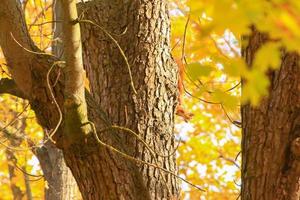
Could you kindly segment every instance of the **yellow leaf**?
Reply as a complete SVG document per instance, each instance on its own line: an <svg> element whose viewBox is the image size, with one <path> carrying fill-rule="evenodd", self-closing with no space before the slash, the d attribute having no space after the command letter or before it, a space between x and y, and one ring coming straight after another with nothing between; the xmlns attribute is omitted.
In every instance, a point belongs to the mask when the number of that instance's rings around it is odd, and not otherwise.
<svg viewBox="0 0 300 200"><path fill-rule="evenodd" d="M256 52L254 61L253 66L253 67L258 69L259 70L265 71L269 68L276 69L280 66L281 60L281 55L279 43L269 42L265 44Z"/></svg>

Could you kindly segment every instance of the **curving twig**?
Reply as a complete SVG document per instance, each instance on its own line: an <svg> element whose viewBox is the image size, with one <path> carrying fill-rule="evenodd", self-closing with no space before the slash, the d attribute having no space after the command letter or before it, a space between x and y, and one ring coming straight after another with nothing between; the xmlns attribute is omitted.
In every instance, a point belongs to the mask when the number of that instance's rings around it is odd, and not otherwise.
<svg viewBox="0 0 300 200"><path fill-rule="evenodd" d="M20 43L19 43L13 35L12 32L10 34L13 40L22 48L26 51L33 54L42 55L46 55L59 59L54 55L49 53L43 52L33 51L29 49L28 49L25 47Z"/></svg>
<svg viewBox="0 0 300 200"><path fill-rule="evenodd" d="M52 138L57 131L59 127L61 124L63 117L63 115L58 103L57 102L52 89L50 82L50 76L51 72L55 66L59 65L60 64L65 64L65 62L63 61L55 61L50 68L47 73L47 85L50 92L51 97L56 107L59 114L59 119L55 127L51 132L48 137L43 143L45 143L49 140L51 140L54 144L56 143Z"/></svg>
<svg viewBox="0 0 300 200"><path fill-rule="evenodd" d="M93 130L93 134L96 140L99 144L112 151L122 156L127 159L141 164L150 166L160 170L166 173L168 173L181 180L195 188L204 192L207 191L198 186L192 183L181 177L175 173L164 168L156 165L157 164L150 163L136 158L126 154L127 153L122 152L114 147L100 140L100 139L97 134L96 128L93 122L89 121L88 123L91 125Z"/></svg>
<svg viewBox="0 0 300 200"><path fill-rule="evenodd" d="M89 23L97 27L107 35L115 44L119 50L127 66L130 79L132 89L135 95L137 92L134 85L133 80L131 68L128 60L123 50L116 39L112 36L113 35L106 30L106 29L101 26L90 20L78 19L78 22L81 23Z"/></svg>

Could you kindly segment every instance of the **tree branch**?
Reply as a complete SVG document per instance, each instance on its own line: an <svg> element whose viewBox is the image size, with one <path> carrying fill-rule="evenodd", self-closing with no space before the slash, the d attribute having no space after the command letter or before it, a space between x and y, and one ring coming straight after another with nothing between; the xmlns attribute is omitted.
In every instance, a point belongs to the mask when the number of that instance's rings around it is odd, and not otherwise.
<svg viewBox="0 0 300 200"><path fill-rule="evenodd" d="M85 97L85 90L84 85L85 77L85 73L83 65L81 39L80 26L78 22L78 15L75 0L71 0L67 1L61 1L63 10L64 20L63 25L62 23L64 37L63 37L66 66L64 69L65 74L65 98L64 102L65 116L65 127L64 137L66 137L68 143L64 143L65 147L71 144L75 143L79 143L83 141L82 139L92 131L91 126L87 124L88 120L87 113L87 107Z"/></svg>
<svg viewBox="0 0 300 200"><path fill-rule="evenodd" d="M14 81L14 80L7 78L2 78L4 79L0 79L0 94L6 94L4 93L8 94L21 98L26 99L26 98L22 91L20 90L19 89Z"/></svg>
<svg viewBox="0 0 300 200"><path fill-rule="evenodd" d="M26 25L25 20L20 1L16 0L2 0L0 8L0 45L6 60L9 67L8 69L14 80L23 93L29 94L32 89L32 82L31 65L32 61L36 55L33 54L25 50L26 49L36 52L41 52L35 45L29 35Z"/></svg>
<svg viewBox="0 0 300 200"><path fill-rule="evenodd" d="M52 102L51 94L54 93L55 98L62 109L63 101L63 86L64 82L62 76L60 76L59 69L54 69L49 78L50 84L54 91L50 91L46 80L48 71L58 60L55 56L42 52L34 43L29 34L26 24L23 11L19 0L2 0L0 8L0 45L7 63L9 71L14 82L6 80L1 80L0 91L3 93L10 93L19 96L27 97L30 103L32 108L36 113L39 122L46 130L50 131L57 126L58 117L57 108ZM58 83L55 81L59 79ZM17 87L19 91L15 90Z"/></svg>

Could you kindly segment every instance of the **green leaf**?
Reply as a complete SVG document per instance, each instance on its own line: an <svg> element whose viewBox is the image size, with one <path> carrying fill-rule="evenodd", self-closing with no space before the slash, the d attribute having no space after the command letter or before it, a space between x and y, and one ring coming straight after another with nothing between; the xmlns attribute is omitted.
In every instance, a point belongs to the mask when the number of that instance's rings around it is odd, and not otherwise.
<svg viewBox="0 0 300 200"><path fill-rule="evenodd" d="M221 102L223 106L230 110L234 110L238 105L239 100L237 96L234 96L228 93L229 92L224 92L220 90L217 90L212 93L212 98L214 102Z"/></svg>
<svg viewBox="0 0 300 200"><path fill-rule="evenodd" d="M194 62L196 63L192 63L188 65L187 70L188 74L192 80L193 81L197 80L199 77L204 76L209 76L210 74L214 69L213 67L208 65L204 65L198 62Z"/></svg>
<svg viewBox="0 0 300 200"><path fill-rule="evenodd" d="M231 61L224 65L224 69L225 73L234 77L238 77L243 76L246 74L247 68L245 61L241 58L237 58L230 60Z"/></svg>
<svg viewBox="0 0 300 200"><path fill-rule="evenodd" d="M264 73L259 70L252 69L254 70L250 71L247 81L243 84L242 91L242 103L246 103L246 102L250 101L252 105L257 106L260 101L262 97L268 94L268 90L269 82L268 78Z"/></svg>

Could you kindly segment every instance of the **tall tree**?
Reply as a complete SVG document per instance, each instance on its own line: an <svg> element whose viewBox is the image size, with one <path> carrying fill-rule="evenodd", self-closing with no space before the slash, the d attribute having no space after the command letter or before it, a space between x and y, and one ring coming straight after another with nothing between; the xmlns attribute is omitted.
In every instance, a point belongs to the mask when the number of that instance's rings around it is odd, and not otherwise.
<svg viewBox="0 0 300 200"><path fill-rule="evenodd" d="M146 0L137 1L133 0L125 1L95 0L80 5L80 17L77 16L73 0L64 1L64 35L66 62L66 66L55 57L44 53L38 49L29 36L20 4L18 0L4 0L0 8L0 44L8 64L13 80L8 81L11 86L15 82L17 87L12 88L2 87L9 93L27 98L35 111L40 124L46 129L56 142L56 146L62 149L67 163L75 178L84 199L170 199L178 196L174 150L176 145L173 133L174 125L174 114L177 98L177 68L170 55L169 38L169 20L167 0L150 1ZM87 73L90 91L83 92L84 78L82 62ZM80 37L79 22L82 26L82 37ZM59 76L60 66L65 73ZM81 42L83 46L83 54L81 50Z"/></svg>
<svg viewBox="0 0 300 200"><path fill-rule="evenodd" d="M282 49L282 63L280 69L275 71L271 70L267 73L270 81L269 94L257 107L246 105L242 107L242 122L243 126L242 135L242 185L241 196L243 200L271 200L298 200L300 197L300 187L299 183L300 177L300 164L299 160L300 156L300 95L300 75L299 56L297 53L287 52ZM254 30L253 34L249 38L248 45L244 50L244 56L249 66L251 66L256 52L268 39L267 35Z"/></svg>

